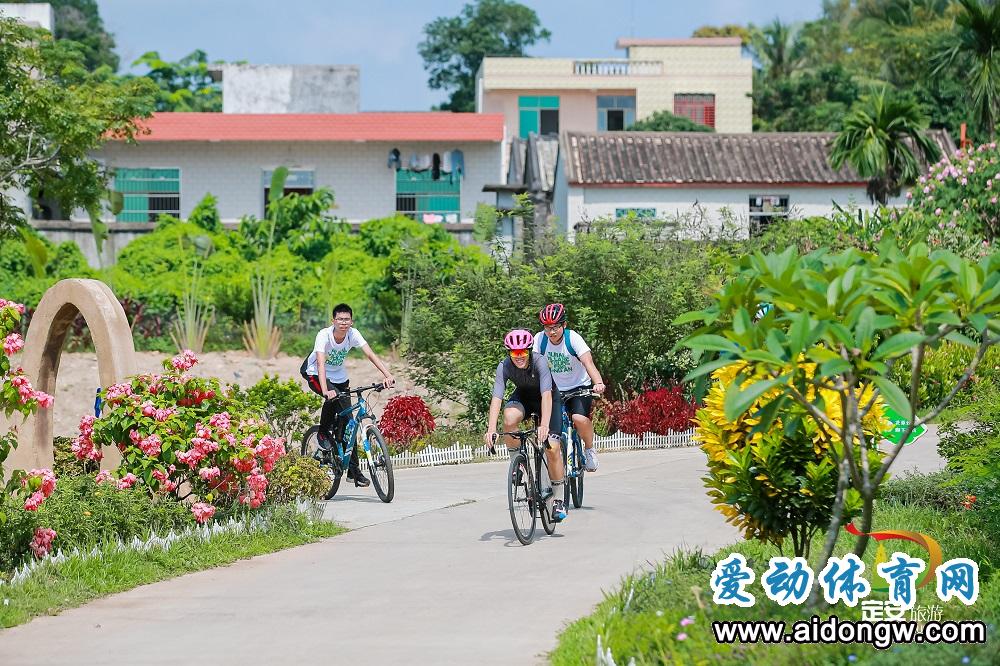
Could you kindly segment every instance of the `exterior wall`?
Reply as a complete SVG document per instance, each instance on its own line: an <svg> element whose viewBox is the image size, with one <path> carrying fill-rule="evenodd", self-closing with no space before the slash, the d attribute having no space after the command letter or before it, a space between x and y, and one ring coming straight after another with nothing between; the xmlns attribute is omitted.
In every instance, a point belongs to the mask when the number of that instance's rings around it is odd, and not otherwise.
<svg viewBox="0 0 1000 666"><path fill-rule="evenodd" d="M477 82L477 110L503 113L508 134L517 135L517 96L523 94L560 94L560 112L564 95L569 100L576 99L569 91L580 91L595 107L588 115L585 131L596 131L596 96L602 94L636 94L638 120L662 109L673 111L673 96L678 93L714 94L716 99L716 131L730 133L748 133L752 131L752 60L744 57L740 45L708 46L683 45L679 46L633 46L628 49L629 59L581 60L550 58L484 58ZM560 117L560 130L578 129L564 124ZM574 110L569 117L575 118L578 112Z"/></svg>
<svg viewBox="0 0 1000 666"><path fill-rule="evenodd" d="M357 113L360 107L360 75L358 66L292 65L247 65L234 64L221 66L223 90L223 113Z"/></svg>
<svg viewBox="0 0 1000 666"><path fill-rule="evenodd" d="M498 90L486 91L483 96L482 113L502 113L509 137L519 136L519 97L523 95L554 95L559 97L559 132L570 131L593 132L597 131L597 95L636 95L635 89L625 89L611 88L598 91L525 89L521 90Z"/></svg>
<svg viewBox="0 0 1000 666"><path fill-rule="evenodd" d="M234 221L247 214L262 216L264 207L262 173L280 166L314 171L315 186L333 189L336 199L335 214L350 221L362 221L391 214L395 209L395 171L386 167L390 149L399 148L405 164L412 153L446 152L458 148L464 152L465 170L461 193L461 219L471 221L478 202L493 203L493 195L482 191L484 184L502 182L500 143L297 143L262 142L244 143L165 143L148 142L135 145L108 143L95 155L110 167L181 168L181 215L185 218L207 192L217 197L220 215L223 220Z"/></svg>
<svg viewBox="0 0 1000 666"><path fill-rule="evenodd" d="M790 214L795 217L825 216L834 213L833 200L842 206L855 205L864 209L873 209L863 186L812 187L804 186L757 186L733 188L679 187L651 187L617 188L582 187L573 185L567 188L566 204L567 216L567 232L570 239L575 235L574 228L578 223L605 217L614 217L617 208L655 208L657 218L663 219L685 214L696 214L695 202L705 213L707 222L714 226L720 223L722 208L729 208L745 235L749 228L749 196L754 195L789 195Z"/></svg>
<svg viewBox="0 0 1000 666"><path fill-rule="evenodd" d="M748 133L752 131L752 60L742 57L741 46L706 47L702 46L632 47L628 50L630 59L645 60L658 60L664 62L664 79L662 84L641 86L637 98L637 118L643 118L662 108L672 112L674 95L678 93L695 93L714 94L716 99L716 131L722 133Z"/></svg>
<svg viewBox="0 0 1000 666"><path fill-rule="evenodd" d="M52 32L55 25L53 7L47 3L0 3L0 15L17 19L26 24L36 27L40 27Z"/></svg>

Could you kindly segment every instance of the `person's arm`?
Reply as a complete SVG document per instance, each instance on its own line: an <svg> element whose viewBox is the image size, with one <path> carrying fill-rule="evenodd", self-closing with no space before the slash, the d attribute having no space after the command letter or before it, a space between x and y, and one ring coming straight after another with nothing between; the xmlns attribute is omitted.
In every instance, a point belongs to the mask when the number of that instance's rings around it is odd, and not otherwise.
<svg viewBox="0 0 1000 666"><path fill-rule="evenodd" d="M317 377L321 390L322 395L326 398L335 398L337 393L336 390L332 390L328 389L325 367L326 357L326 353L316 350Z"/></svg>
<svg viewBox="0 0 1000 666"><path fill-rule="evenodd" d="M394 385L395 381L394 377L376 353L371 349L369 345L365 344L362 348L363 352L368 359L382 374L385 380L383 383L386 388L390 388Z"/></svg>
<svg viewBox="0 0 1000 666"><path fill-rule="evenodd" d="M501 398L492 397L490 405L486 432L484 436L484 440L487 446L493 446L496 433L496 425L498 420L502 402Z"/></svg>
<svg viewBox="0 0 1000 666"><path fill-rule="evenodd" d="M497 367L493 392L490 406L486 432L484 436L484 440L488 446L492 446L494 437L496 433L496 426L500 411L503 397L506 385L506 375L504 371L504 365L502 361Z"/></svg>
<svg viewBox="0 0 1000 666"><path fill-rule="evenodd" d="M592 353L588 351L580 356L580 361L584 366L593 384L593 392L599 395L604 393L606 386L603 381L603 379L593 360Z"/></svg>

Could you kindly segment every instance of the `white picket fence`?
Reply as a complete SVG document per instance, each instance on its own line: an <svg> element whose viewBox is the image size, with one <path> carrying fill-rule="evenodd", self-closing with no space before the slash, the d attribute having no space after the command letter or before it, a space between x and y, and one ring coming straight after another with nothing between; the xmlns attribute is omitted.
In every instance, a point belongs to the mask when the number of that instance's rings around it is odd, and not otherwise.
<svg viewBox="0 0 1000 666"><path fill-rule="evenodd" d="M433 466L447 464L459 464L480 461L507 461L509 457L504 446L498 444L492 456L486 446L474 448L456 443L448 448L427 448L417 453L405 452L392 456L393 466L397 468ZM595 448L599 451L619 451L694 446L694 429L682 432L672 432L666 435L647 433L641 440L638 436L619 433L606 437L595 437Z"/></svg>

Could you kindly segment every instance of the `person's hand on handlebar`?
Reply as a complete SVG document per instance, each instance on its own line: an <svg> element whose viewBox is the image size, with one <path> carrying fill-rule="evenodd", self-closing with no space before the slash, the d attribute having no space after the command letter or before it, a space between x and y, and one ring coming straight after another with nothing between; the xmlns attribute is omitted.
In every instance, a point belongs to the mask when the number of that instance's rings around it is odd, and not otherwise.
<svg viewBox="0 0 1000 666"><path fill-rule="evenodd" d="M603 395L606 389L606 385L602 382L594 385L592 389L593 393L599 396Z"/></svg>
<svg viewBox="0 0 1000 666"><path fill-rule="evenodd" d="M543 446L546 442L549 434L549 430L548 425L539 425L537 431L538 443Z"/></svg>
<svg viewBox="0 0 1000 666"><path fill-rule="evenodd" d="M339 397L340 393L335 387L329 387L323 394L325 398L329 400L333 400Z"/></svg>
<svg viewBox="0 0 1000 666"><path fill-rule="evenodd" d="M385 376L383 383L383 388L392 388L395 383L395 378L390 374Z"/></svg>
<svg viewBox="0 0 1000 666"><path fill-rule="evenodd" d="M499 437L495 430L489 429L484 435L484 441L487 446L493 446Z"/></svg>

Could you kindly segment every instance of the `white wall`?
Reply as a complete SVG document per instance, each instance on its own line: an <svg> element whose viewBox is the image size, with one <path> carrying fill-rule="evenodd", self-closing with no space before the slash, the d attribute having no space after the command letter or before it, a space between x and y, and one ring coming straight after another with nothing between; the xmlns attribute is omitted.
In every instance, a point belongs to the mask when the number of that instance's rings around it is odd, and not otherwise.
<svg viewBox="0 0 1000 666"><path fill-rule="evenodd" d="M48 3L0 3L0 15L9 18L15 18L28 25L35 27L40 27L52 32L54 28L54 12L52 6Z"/></svg>
<svg viewBox="0 0 1000 666"><path fill-rule="evenodd" d="M502 182L500 143L383 143L377 142L331 143L226 142L206 143L147 142L136 145L109 142L94 156L106 161L108 167L181 168L181 215L185 218L207 192L217 197L221 219L232 222L247 214L263 215L262 172L279 166L315 170L315 187L327 187L334 191L336 202L335 214L350 221L362 221L391 214L395 209L395 172L387 167L388 152L393 148L399 148L405 165L412 153L441 153L459 149L464 152L465 172L461 190L461 214L463 221L472 221L477 202L494 203L495 194L482 192L484 184Z"/></svg>
<svg viewBox="0 0 1000 666"><path fill-rule="evenodd" d="M751 195L788 195L791 214L796 217L827 216L834 212L833 201L844 207L853 204L865 209L873 209L863 186L816 187L797 186L793 187L769 186L738 188L697 188L661 187L605 188L572 186L567 188L566 215L570 239L574 236L573 227L578 223L603 217L613 217L617 208L654 208L659 219L695 212L695 205L703 208L710 222L717 225L721 220L721 209L728 207L735 216L745 233L748 229L749 213L749 199Z"/></svg>

